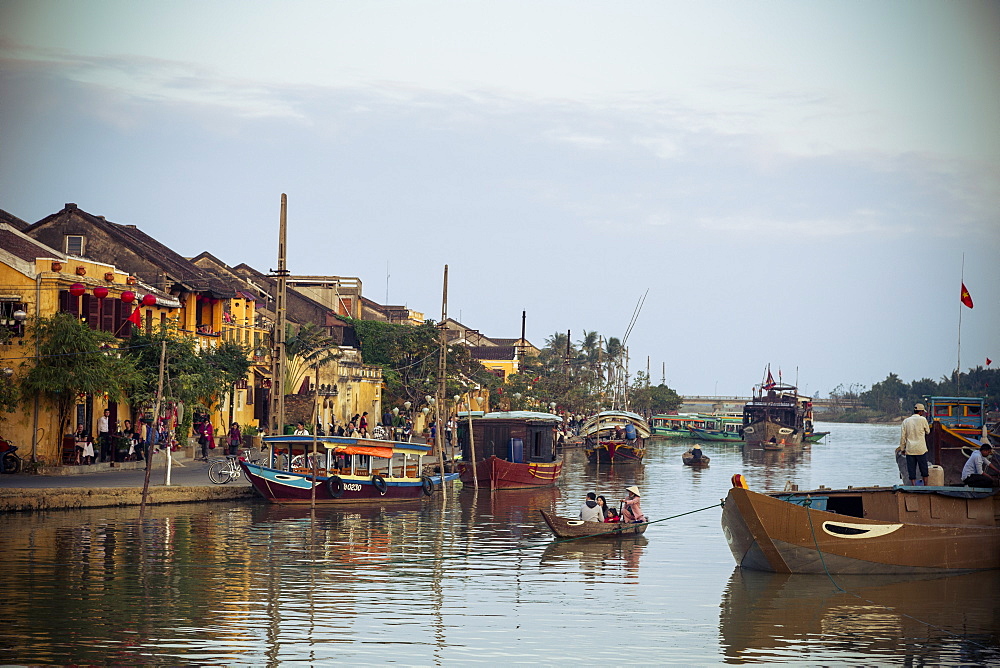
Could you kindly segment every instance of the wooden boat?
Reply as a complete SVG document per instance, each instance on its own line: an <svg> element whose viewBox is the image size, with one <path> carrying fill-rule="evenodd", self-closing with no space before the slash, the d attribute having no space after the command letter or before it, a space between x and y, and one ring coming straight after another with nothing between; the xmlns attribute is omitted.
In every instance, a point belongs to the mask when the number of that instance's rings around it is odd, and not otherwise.
<svg viewBox="0 0 1000 668"><path fill-rule="evenodd" d="M796 386L772 382L769 374L769 381L754 389L754 398L744 406L742 434L746 444L752 447L761 447L767 450L778 450L790 446L801 445L806 431L811 431L812 421L812 405L811 398L798 395Z"/></svg>
<svg viewBox="0 0 1000 668"><path fill-rule="evenodd" d="M703 426L704 421L701 417L695 414L679 414L675 415L663 414L652 416L650 423L651 436L658 438L692 438L688 427L695 426Z"/></svg>
<svg viewBox="0 0 1000 668"><path fill-rule="evenodd" d="M310 504L315 490L316 503L362 503L396 501L415 501L432 494L441 483L441 475L424 475L422 458L431 450L429 445L369 439L326 436L315 437L317 453L317 474L314 478L311 466L314 436L275 436L263 438L264 443L269 449L268 465L240 461L243 471L255 489L268 501L284 504ZM457 479L458 473L445 474L445 480ZM291 465L276 466L279 457Z"/></svg>
<svg viewBox="0 0 1000 668"><path fill-rule="evenodd" d="M626 522L612 523L586 522L576 519L569 519L557 516L544 510L539 510L541 515L555 536L561 539L576 538L634 536L645 532L648 523L630 523Z"/></svg>
<svg viewBox="0 0 1000 668"><path fill-rule="evenodd" d="M473 418L473 433L477 462L474 470L480 486L498 490L554 486L558 480L563 466L562 458L557 453L553 435L556 427L563 419L553 414L527 411L489 413ZM472 457L468 421L460 416L458 423L458 440L462 453L462 460L457 467L466 488L473 487Z"/></svg>
<svg viewBox="0 0 1000 668"><path fill-rule="evenodd" d="M604 411L587 419L581 429L581 435L585 437L585 451L590 464L630 464L641 463L645 452L645 441L650 437L650 428L646 420L639 415L628 411ZM635 434L635 438L621 437L622 432L627 435L631 432Z"/></svg>
<svg viewBox="0 0 1000 668"><path fill-rule="evenodd" d="M960 487L876 487L761 493L734 486L723 503L722 530L738 565L743 568L784 573L907 574L964 572L1000 568L1000 496L989 490Z"/></svg>
<svg viewBox="0 0 1000 668"><path fill-rule="evenodd" d="M929 460L941 466L944 470L944 481L946 485L962 485L961 474L968 457L982 445L984 436L985 415L983 398L925 397L928 411L927 417L932 430L927 437ZM994 478L994 487L998 486L1000 479L994 469L987 472ZM998 441L991 441L994 446L998 446Z"/></svg>
<svg viewBox="0 0 1000 668"><path fill-rule="evenodd" d="M710 462L710 457L703 454L699 460L695 460L693 453L689 450L682 453L682 458L683 464L693 467L708 467Z"/></svg>
<svg viewBox="0 0 1000 668"><path fill-rule="evenodd" d="M820 441L830 433L829 431L822 432L811 432L807 431L804 435L804 442L812 443L816 443Z"/></svg>

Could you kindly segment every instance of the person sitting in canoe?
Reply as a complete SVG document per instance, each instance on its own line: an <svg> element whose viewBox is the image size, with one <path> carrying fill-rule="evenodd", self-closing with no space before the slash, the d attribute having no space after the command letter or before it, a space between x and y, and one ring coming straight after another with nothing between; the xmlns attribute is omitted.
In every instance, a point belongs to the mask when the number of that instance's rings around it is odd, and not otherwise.
<svg viewBox="0 0 1000 668"><path fill-rule="evenodd" d="M629 494L627 499L622 500L623 507L622 516L622 522L642 523L647 521L647 519L641 510L640 503L640 494L639 490L636 486L632 486L625 489Z"/></svg>
<svg viewBox="0 0 1000 668"><path fill-rule="evenodd" d="M604 522L604 514L597 500L597 495L593 492L589 492L584 503L579 512L579 519L585 522Z"/></svg>
<svg viewBox="0 0 1000 668"><path fill-rule="evenodd" d="M610 509L607 502L606 498L599 494L596 498L598 505L602 512L602 520L600 521L606 522L608 521L609 511Z"/></svg>

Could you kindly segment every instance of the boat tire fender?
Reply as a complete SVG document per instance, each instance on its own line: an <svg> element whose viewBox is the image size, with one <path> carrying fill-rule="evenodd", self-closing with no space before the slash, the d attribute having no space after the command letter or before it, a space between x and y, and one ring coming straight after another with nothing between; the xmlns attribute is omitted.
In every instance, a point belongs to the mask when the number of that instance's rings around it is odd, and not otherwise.
<svg viewBox="0 0 1000 668"><path fill-rule="evenodd" d="M431 478L427 476L423 476L421 479L421 485L423 494L427 496L431 496L434 491L434 484Z"/></svg>
<svg viewBox="0 0 1000 668"><path fill-rule="evenodd" d="M327 486L330 496L334 499L340 499L344 493L345 489L343 481L339 476L332 476L327 479Z"/></svg>
<svg viewBox="0 0 1000 668"><path fill-rule="evenodd" d="M387 484L385 480L382 476L378 474L374 474L371 479L374 486L380 495L385 495L387 491Z"/></svg>

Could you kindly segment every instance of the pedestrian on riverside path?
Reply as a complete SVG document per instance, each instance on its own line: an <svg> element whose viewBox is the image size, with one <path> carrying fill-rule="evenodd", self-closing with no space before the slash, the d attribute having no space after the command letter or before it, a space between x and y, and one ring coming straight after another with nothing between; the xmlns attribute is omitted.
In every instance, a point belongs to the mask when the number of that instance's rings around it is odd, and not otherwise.
<svg viewBox="0 0 1000 668"><path fill-rule="evenodd" d="M925 407L921 402L914 405L913 414L902 422L900 444L897 450L905 453L908 476L911 485L916 485L916 471L918 466L924 486L928 486L928 472L926 434L930 433L930 428L925 416Z"/></svg>
<svg viewBox="0 0 1000 668"><path fill-rule="evenodd" d="M98 434L98 444L100 451L100 462L107 462L110 458L111 445L110 432L110 409L104 409L103 414L98 420L97 430Z"/></svg>
<svg viewBox="0 0 1000 668"><path fill-rule="evenodd" d="M242 431L239 424L233 421L227 436L228 438L228 454L232 456L236 456L242 443Z"/></svg>

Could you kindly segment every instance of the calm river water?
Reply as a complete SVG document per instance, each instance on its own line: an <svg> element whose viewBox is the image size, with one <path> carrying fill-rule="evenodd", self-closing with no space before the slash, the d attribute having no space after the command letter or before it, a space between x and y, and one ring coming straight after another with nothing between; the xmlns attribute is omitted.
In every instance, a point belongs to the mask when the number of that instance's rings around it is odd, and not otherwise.
<svg viewBox="0 0 1000 668"><path fill-rule="evenodd" d="M742 472L753 489L779 489L789 480L803 487L897 483L893 451L899 427L829 424L827 441L793 452L744 455L737 446L704 446L712 461L709 469L693 470L680 464L684 442L654 441L641 468L609 470L586 466L582 451L570 450L559 489L495 494L460 492L419 504L316 511L253 503L158 506L144 528L137 523L138 509L100 509L0 516L0 593L5 619L0 636L0 664L183 664L272 665L284 663L437 665L516 663L610 665L636 664L961 665L1000 664L1000 581L997 573L930 579L843 578L840 593L826 576L786 576L737 571L719 525L721 501L735 472ZM537 511L540 507L574 515L586 491L595 490L617 500L632 483L643 489L643 509L653 520L703 508L708 509L657 524L635 540L554 544Z"/></svg>

